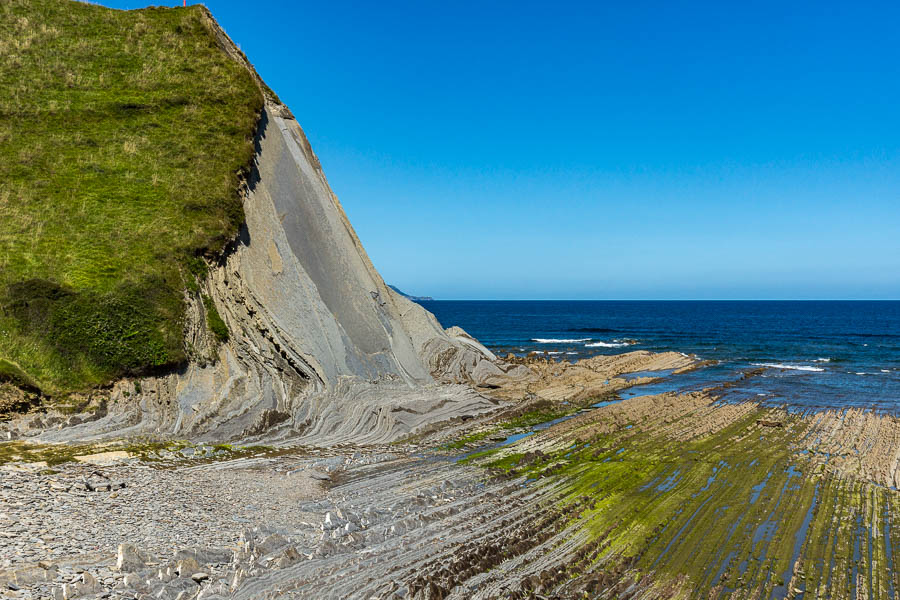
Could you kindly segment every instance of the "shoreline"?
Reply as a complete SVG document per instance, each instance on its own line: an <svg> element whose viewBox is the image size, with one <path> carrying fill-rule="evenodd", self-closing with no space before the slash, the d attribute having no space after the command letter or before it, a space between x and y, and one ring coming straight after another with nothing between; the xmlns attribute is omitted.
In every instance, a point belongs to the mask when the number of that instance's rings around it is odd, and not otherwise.
<svg viewBox="0 0 900 600"><path fill-rule="evenodd" d="M893 549L900 541L900 532L889 526L900 505L896 491L900 420L859 409L798 414L753 402L727 403L705 392L652 394L616 399L617 394L658 383L654 378L625 376L664 366L683 373L696 365L679 355L637 352L595 358L570 367L540 359L523 361L536 375L481 389L502 402L496 411L469 419L446 422L390 444L323 448L280 446L210 457L195 449L149 449L143 460L63 464L52 467L4 464L3 521L2 554L20 558L0 566L0 585L21 587L19 598L42 597L84 580L78 569L90 572L95 590L120 599L143 593L175 598L184 590L201 597L369 598L610 597L656 598L685 597L799 597L829 589L832 598L890 598L896 588ZM146 561L132 574L115 569L117 544L145 538ZM179 562L189 551L212 562L197 564L206 577L198 584L179 574ZM122 489L89 491L83 482L125 482ZM225 478L229 482L224 497L214 492ZM26 540L52 540L32 549Z"/></svg>

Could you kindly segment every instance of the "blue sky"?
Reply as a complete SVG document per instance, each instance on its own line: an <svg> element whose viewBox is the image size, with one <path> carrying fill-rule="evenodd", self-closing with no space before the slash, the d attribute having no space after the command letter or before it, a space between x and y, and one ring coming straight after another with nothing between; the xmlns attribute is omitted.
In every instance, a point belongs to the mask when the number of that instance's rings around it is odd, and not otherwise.
<svg viewBox="0 0 900 600"><path fill-rule="evenodd" d="M304 127L347 214L384 279L409 292L447 299L709 299L900 298L900 3L776 2L340 2L239 2L211 0L207 5ZM111 0L104 5L133 9L143 3Z"/></svg>

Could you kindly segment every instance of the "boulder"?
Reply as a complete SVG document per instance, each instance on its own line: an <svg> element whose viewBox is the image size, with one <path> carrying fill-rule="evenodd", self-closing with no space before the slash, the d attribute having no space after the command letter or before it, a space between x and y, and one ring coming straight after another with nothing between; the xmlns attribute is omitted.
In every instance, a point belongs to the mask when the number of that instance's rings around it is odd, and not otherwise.
<svg viewBox="0 0 900 600"><path fill-rule="evenodd" d="M146 555L131 544L125 543L119 545L117 555L116 567L119 571L129 573L138 571L144 568L148 559Z"/></svg>
<svg viewBox="0 0 900 600"><path fill-rule="evenodd" d="M195 574L201 572L201 567L195 558L187 557L178 562L177 567L178 576L183 578L190 577Z"/></svg>
<svg viewBox="0 0 900 600"><path fill-rule="evenodd" d="M487 360L480 360L476 365L471 374L472 381L478 386L492 386L497 385L507 376L499 367L492 362Z"/></svg>
<svg viewBox="0 0 900 600"><path fill-rule="evenodd" d="M192 558L197 561L200 565L206 565L225 564L231 562L233 557L233 552L225 548L198 548L196 549L186 549L175 551L174 560L176 563L187 558Z"/></svg>

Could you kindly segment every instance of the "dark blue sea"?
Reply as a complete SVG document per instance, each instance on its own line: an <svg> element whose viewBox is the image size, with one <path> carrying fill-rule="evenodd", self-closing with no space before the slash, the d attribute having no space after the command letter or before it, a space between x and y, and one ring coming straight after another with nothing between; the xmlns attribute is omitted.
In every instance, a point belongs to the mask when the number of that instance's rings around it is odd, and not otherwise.
<svg viewBox="0 0 900 600"><path fill-rule="evenodd" d="M618 353L632 350L675 351L717 361L715 365L689 374L672 377L665 389L700 389L738 379L743 371L764 368L763 374L747 378L727 391L727 399L748 399L800 408L863 406L900 414L900 301L425 301L420 303L435 314L445 328L457 324L498 354L540 352L560 360L574 360L592 355Z"/></svg>

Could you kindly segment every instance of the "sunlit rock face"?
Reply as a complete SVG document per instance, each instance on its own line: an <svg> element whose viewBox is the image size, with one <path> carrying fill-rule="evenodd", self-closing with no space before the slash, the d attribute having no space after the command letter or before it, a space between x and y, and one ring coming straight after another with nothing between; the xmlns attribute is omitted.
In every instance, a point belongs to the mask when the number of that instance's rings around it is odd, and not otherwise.
<svg viewBox="0 0 900 600"><path fill-rule="evenodd" d="M204 289L229 329L229 341L218 345L208 330L202 307L189 299L186 341L196 357L176 373L119 382L112 387L105 417L42 434L43 438L64 439L147 433L221 439L254 437L301 436L313 443L338 443L342 441L388 441L430 422L481 412L496 405L471 389L472 373L478 364L496 357L458 328L445 332L431 313L388 288L374 268L328 183L303 131L284 106L268 104L260 118L254 171L244 190L245 227L205 281Z"/></svg>

